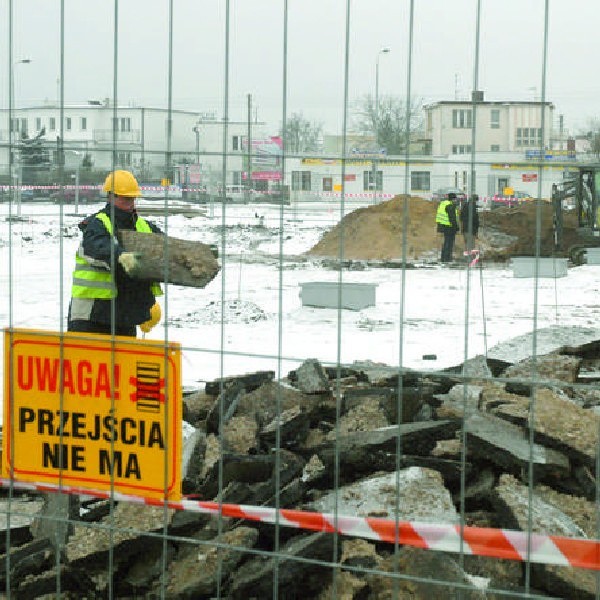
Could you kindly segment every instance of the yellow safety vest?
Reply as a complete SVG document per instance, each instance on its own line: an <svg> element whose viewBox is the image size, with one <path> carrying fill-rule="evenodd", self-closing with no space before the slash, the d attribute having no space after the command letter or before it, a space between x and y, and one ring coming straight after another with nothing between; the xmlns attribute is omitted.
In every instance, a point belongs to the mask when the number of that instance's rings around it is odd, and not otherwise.
<svg viewBox="0 0 600 600"><path fill-rule="evenodd" d="M72 297L77 298L102 299L111 299L117 297L117 290L114 278L112 272L101 266L95 266L89 263L78 251L75 258L75 268L73 274ZM103 224L111 236L113 232L112 223L106 213L100 212L95 215ZM146 233L153 233L147 222L139 216L136 222L136 231ZM157 282L151 282L151 291L155 297L163 294L162 290L160 286Z"/></svg>
<svg viewBox="0 0 600 600"><path fill-rule="evenodd" d="M448 215L446 208L449 204L452 204L452 201L448 200L444 200L439 203L436 215L436 223L441 225L450 227L452 224Z"/></svg>

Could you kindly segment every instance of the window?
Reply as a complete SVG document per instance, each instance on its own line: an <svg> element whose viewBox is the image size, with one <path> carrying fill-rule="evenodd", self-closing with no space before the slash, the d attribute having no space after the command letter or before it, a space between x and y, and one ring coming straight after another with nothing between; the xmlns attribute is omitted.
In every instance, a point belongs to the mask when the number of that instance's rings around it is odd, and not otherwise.
<svg viewBox="0 0 600 600"><path fill-rule="evenodd" d="M38 117L37 119L36 117L36 131L40 131L42 127L42 119Z"/></svg>
<svg viewBox="0 0 600 600"><path fill-rule="evenodd" d="M242 148L241 139L242 136L234 135L236 136L232 136L232 150L235 151L241 151Z"/></svg>
<svg viewBox="0 0 600 600"><path fill-rule="evenodd" d="M363 191L383 191L383 172L379 170L374 173L372 169L363 172Z"/></svg>
<svg viewBox="0 0 600 600"><path fill-rule="evenodd" d="M243 185L244 181L244 173L246 172L240 171L234 171L233 174L233 185L239 185L239 186Z"/></svg>
<svg viewBox="0 0 600 600"><path fill-rule="evenodd" d="M132 153L130 152L118 152L118 157L117 155L119 165L124 166L130 166L131 164L131 159Z"/></svg>
<svg viewBox="0 0 600 600"><path fill-rule="evenodd" d="M411 174L411 191L430 191L430 171L412 171Z"/></svg>
<svg viewBox="0 0 600 600"><path fill-rule="evenodd" d="M55 131L56 129L56 121L55 117L50 117L49 120L49 130L51 131Z"/></svg>
<svg viewBox="0 0 600 600"><path fill-rule="evenodd" d="M323 177L322 180L322 191L327 192L331 192L333 189L332 177Z"/></svg>
<svg viewBox="0 0 600 600"><path fill-rule="evenodd" d="M472 109L453 109L452 114L453 124L453 128L472 128Z"/></svg>
<svg viewBox="0 0 600 600"><path fill-rule="evenodd" d="M470 145L453 145L452 148L452 154L466 154L471 153L472 146Z"/></svg>
<svg viewBox="0 0 600 600"><path fill-rule="evenodd" d="M12 120L12 126L11 128L14 133L23 134L28 134L28 124L27 119L22 119L16 118Z"/></svg>
<svg viewBox="0 0 600 600"><path fill-rule="evenodd" d="M67 131L71 131L72 121L71 117L66 117L65 120L65 127Z"/></svg>
<svg viewBox="0 0 600 600"><path fill-rule="evenodd" d="M492 144L490 148L490 151L493 152L500 152L500 145L494 144Z"/></svg>
<svg viewBox="0 0 600 600"><path fill-rule="evenodd" d="M268 180L255 180L252 185L252 189L256 191L267 192L269 191L268 182L269 184Z"/></svg>
<svg viewBox="0 0 600 600"><path fill-rule="evenodd" d="M299 190L304 191L311 191L311 171L292 171L292 190L297 191Z"/></svg>
<svg viewBox="0 0 600 600"><path fill-rule="evenodd" d="M85 117L81 117L80 124L80 128L82 131L86 131L87 129L87 118Z"/></svg>
<svg viewBox="0 0 600 600"><path fill-rule="evenodd" d="M494 129L499 129L500 127L500 110L498 109L492 109L490 115L491 116L490 123L490 127Z"/></svg>
<svg viewBox="0 0 600 600"><path fill-rule="evenodd" d="M117 132L118 131L128 132L131 131L131 118L113 118L113 131ZM167 119L166 124L167 129L166 130L168 135L169 127L169 120Z"/></svg>
<svg viewBox="0 0 600 600"><path fill-rule="evenodd" d="M516 145L524 147L525 146L541 146L542 140L542 128L517 128L516 137Z"/></svg>

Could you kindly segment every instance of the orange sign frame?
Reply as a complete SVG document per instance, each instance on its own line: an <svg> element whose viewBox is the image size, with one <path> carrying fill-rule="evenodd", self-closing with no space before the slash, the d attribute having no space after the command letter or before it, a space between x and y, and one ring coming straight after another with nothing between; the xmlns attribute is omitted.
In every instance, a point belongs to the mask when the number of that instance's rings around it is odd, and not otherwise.
<svg viewBox="0 0 600 600"><path fill-rule="evenodd" d="M21 481L60 484L94 490L111 490L150 499L180 500L181 496L182 395L181 384L181 353L179 344L125 337L74 333L61 334L42 330L4 329L4 411L2 477Z"/></svg>

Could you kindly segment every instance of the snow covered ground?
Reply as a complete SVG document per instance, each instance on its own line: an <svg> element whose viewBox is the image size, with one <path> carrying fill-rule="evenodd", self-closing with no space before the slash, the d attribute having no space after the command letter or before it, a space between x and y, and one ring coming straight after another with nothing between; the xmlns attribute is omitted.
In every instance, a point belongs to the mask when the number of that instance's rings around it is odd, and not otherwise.
<svg viewBox="0 0 600 600"><path fill-rule="evenodd" d="M223 376L269 369L282 376L308 358L316 358L326 364L372 361L415 368L434 369L455 365L509 338L556 324L595 327L600 315L600 267L584 266L570 269L565 278L536 280L514 277L509 266L484 265L483 270L450 269L432 265L410 270L375 268L339 272L322 266L318 261L298 257L316 243L321 235L341 219L338 205L260 206L217 206L209 208L206 216L190 218L184 216L150 217L171 236L219 245L223 270L204 290L171 285L162 299L163 322L146 337L181 342L183 349L183 382L190 387ZM71 208L37 202L20 206L21 220L7 220L8 215L16 216L17 206L0 205L0 322L3 326L55 330L66 325L73 257L80 239L77 224L83 216L102 206L81 206L76 216ZM377 284L376 306L359 311L312 308L301 305L300 283L318 281L341 281ZM360 205L346 204L346 213ZM435 354L436 360L424 360L423 356Z"/></svg>

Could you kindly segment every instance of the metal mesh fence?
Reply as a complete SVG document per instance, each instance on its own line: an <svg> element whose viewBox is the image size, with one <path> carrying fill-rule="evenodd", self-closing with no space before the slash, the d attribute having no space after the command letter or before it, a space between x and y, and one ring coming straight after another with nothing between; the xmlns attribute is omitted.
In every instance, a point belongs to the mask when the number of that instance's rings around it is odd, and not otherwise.
<svg viewBox="0 0 600 600"><path fill-rule="evenodd" d="M598 598L598 331L596 327L597 168L593 119L568 128L559 109L585 115L594 86L576 70L564 40L577 34L588 57L597 49L580 11L598 11L592 3L460 1L215 2L191 1L86 3L1 0L4 58L0 60L1 315L4 328L2 492L4 587L5 597L126 598ZM136 201L139 218L161 229L156 247L161 321L146 333L136 327L148 318L147 310L89 290L134 280L122 271L123 239L110 243L100 266L88 257L81 231L102 208L114 222L118 170L134 173L142 194ZM76 294L110 305L108 335L66 331ZM459 233L442 262L449 193L456 194ZM218 273L197 284L204 263L192 252L201 245L218 260ZM83 293L72 287L79 268L96 273ZM123 335L121 319L130 309L137 338ZM182 285L175 272L180 264L196 282Z"/></svg>

